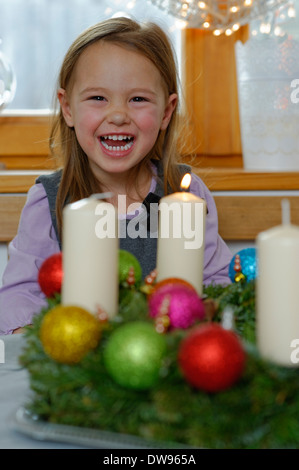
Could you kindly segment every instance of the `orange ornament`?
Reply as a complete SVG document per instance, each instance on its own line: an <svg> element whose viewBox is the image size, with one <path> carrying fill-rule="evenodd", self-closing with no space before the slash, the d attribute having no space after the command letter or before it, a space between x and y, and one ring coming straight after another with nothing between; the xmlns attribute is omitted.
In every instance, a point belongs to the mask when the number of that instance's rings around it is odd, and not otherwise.
<svg viewBox="0 0 299 470"><path fill-rule="evenodd" d="M154 291L165 285L169 285L178 284L183 285L190 288L190 289L195 290L195 288L188 282L183 279L173 277L175 278L167 278L157 282L157 283L154 284L153 289L151 293L152 293L156 292Z"/></svg>

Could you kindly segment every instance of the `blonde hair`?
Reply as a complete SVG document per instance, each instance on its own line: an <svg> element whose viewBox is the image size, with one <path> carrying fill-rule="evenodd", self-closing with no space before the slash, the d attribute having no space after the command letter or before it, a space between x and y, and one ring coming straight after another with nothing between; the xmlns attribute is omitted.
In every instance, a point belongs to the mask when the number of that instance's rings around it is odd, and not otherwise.
<svg viewBox="0 0 299 470"><path fill-rule="evenodd" d="M156 67L160 73L167 96L173 93L178 94L178 87L177 68L171 44L167 36L159 26L153 23L140 24L130 19L122 17L110 19L94 25L83 32L71 45L64 59L59 76L58 87L68 91L72 85L72 79L74 70L79 57L86 48L97 41L103 41L115 43L123 47L137 51L150 60ZM74 130L66 125L61 108L55 113L50 136L50 145L52 154L62 162L62 177L57 196L56 207L57 226L61 235L62 228L62 211L65 204L87 197L100 190L100 183L95 177L90 168L88 159L78 142ZM179 155L177 150L178 126L178 113L176 107L166 130L160 131L156 142L150 153L145 157L136 170L139 171L145 168L150 169L150 160L155 159L163 162L164 174L164 192L177 191L180 181L180 175L177 165Z"/></svg>

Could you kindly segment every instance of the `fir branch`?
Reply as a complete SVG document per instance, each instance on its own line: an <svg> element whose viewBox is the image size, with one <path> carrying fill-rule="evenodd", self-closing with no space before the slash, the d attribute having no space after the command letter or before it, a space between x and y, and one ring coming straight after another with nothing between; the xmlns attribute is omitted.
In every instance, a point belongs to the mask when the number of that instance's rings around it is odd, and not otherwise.
<svg viewBox="0 0 299 470"><path fill-rule="evenodd" d="M123 388L115 384L105 371L102 352L109 334L124 322L139 319L149 321L145 296L136 288L121 289L119 314L109 329L104 330L102 339L97 349L89 352L79 364L71 366L57 363L46 355L39 338L39 330L43 317L48 310L59 303L59 299L49 300L49 306L36 317L32 327L27 330L27 344L21 359L22 364L29 370L33 399L26 405L29 411L45 421L130 434L166 442L178 442L188 446L211 448L297 448L299 441L299 375L297 369L278 367L263 361L259 356L254 343L255 331L255 287L252 283L234 284L226 287L210 286L205 289L205 294L218 301L219 309L215 321L220 321L223 310L229 305L234 309L237 330L243 339L247 354L246 368L239 382L228 390L213 395L193 389L183 379L177 364L177 355L180 342L187 332L181 330L167 333L168 352L159 382L153 389L141 392Z"/></svg>

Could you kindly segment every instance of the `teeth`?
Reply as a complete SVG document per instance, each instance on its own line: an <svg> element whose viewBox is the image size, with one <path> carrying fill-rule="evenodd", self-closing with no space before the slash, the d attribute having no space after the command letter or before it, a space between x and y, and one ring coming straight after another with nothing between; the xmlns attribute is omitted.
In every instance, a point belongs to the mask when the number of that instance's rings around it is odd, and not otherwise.
<svg viewBox="0 0 299 470"><path fill-rule="evenodd" d="M121 140L119 141L124 140L129 140L133 139L133 137L122 135L106 135L108 136L103 136L102 139L107 140L115 140L113 141Z"/></svg>
<svg viewBox="0 0 299 470"><path fill-rule="evenodd" d="M128 143L124 146L109 146L106 142L102 141L102 144L107 150L112 151L125 151L131 148L133 144L133 142L132 141Z"/></svg>
<svg viewBox="0 0 299 470"><path fill-rule="evenodd" d="M101 137L101 140L102 144L107 150L112 151L124 151L129 150L132 146L134 141L134 137L133 136L123 135L117 135L111 134L113 135L106 135ZM126 141L126 145L118 145L114 146L108 145L108 141L107 143L106 140L111 142L112 141Z"/></svg>

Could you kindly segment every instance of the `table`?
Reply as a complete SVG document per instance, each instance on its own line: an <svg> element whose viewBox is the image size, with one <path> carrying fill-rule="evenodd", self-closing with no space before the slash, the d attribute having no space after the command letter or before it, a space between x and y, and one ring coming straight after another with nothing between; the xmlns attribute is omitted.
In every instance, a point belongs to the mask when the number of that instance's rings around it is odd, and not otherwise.
<svg viewBox="0 0 299 470"><path fill-rule="evenodd" d="M29 372L19 363L19 359L26 341L24 334L16 334L14 335L0 336L0 449L97 449L97 453L92 455L98 455L99 450L105 451L101 455L105 457L107 449L113 449L114 452L120 449L134 449L134 453L141 449L144 453L144 440L137 437L118 435L111 433L92 431L86 431L81 428L75 428L73 432L69 433L69 428L63 430L63 426L59 426L59 434L57 434L57 429L56 425L50 425L51 431L48 426L44 433L44 424L42 424L42 430L38 427L30 419L30 425L21 418L22 431L16 429L16 422L20 427L20 418L16 419L16 413L30 401L30 393ZM35 437L31 438L32 426L33 425ZM4 346L4 360L1 354ZM76 452L76 463L78 464L77 458L78 454ZM50 435L53 439L47 439Z"/></svg>
<svg viewBox="0 0 299 470"><path fill-rule="evenodd" d="M0 336L1 346L4 344L4 363L0 363L0 449L80 449L81 447L53 442L35 440L21 433L14 430L12 426L12 419L19 407L25 404L30 395L29 378L27 370L21 367L18 360L24 345L24 334L16 334L14 335Z"/></svg>

